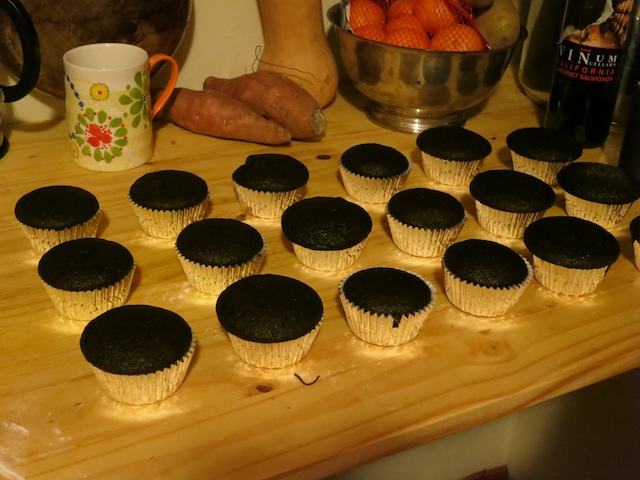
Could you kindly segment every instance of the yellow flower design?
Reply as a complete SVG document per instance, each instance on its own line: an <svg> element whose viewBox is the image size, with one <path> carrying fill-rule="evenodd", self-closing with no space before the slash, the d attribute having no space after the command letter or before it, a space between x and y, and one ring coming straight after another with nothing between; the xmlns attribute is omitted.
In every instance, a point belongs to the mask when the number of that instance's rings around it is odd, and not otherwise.
<svg viewBox="0 0 640 480"><path fill-rule="evenodd" d="M97 101L106 100L109 96L109 90L108 86L102 83L97 83L92 85L90 89L90 94L91 98Z"/></svg>

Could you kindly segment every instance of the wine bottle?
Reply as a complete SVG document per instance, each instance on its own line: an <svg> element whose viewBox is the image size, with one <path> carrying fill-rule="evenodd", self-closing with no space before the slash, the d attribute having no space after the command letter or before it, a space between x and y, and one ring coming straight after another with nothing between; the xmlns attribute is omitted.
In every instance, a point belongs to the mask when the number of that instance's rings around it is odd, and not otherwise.
<svg viewBox="0 0 640 480"><path fill-rule="evenodd" d="M582 144L583 148L591 148L603 145L608 135L612 119L623 60L623 50L635 2L630 0L569 0L566 6L561 36L556 55L555 68L544 123L545 127L562 131L572 135Z"/></svg>

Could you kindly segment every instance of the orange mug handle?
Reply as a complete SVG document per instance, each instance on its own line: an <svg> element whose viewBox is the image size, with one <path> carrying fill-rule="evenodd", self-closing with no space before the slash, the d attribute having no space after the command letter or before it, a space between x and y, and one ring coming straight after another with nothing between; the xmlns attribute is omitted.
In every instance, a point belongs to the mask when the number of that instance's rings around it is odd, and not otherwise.
<svg viewBox="0 0 640 480"><path fill-rule="evenodd" d="M169 99L177 83L179 71L178 65L174 58L165 54L155 54L149 57L149 71L151 71L157 63L164 61L168 62L170 66L170 73L167 83L153 104L151 110L151 118L153 119L159 112Z"/></svg>

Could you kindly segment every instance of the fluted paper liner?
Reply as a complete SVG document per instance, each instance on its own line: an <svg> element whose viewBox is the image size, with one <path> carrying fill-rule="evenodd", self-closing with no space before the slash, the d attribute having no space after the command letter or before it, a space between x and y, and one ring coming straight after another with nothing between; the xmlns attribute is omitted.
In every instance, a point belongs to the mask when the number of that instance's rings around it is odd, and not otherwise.
<svg viewBox="0 0 640 480"><path fill-rule="evenodd" d="M133 405L142 405L155 403L165 399L177 391L185 379L187 372L195 351L196 340L194 335L190 348L183 358L170 366L154 373L138 375L123 375L106 372L92 365L93 371L100 385L110 397L122 403Z"/></svg>
<svg viewBox="0 0 640 480"><path fill-rule="evenodd" d="M463 312L482 317L495 317L503 315L514 306L533 277L533 270L531 264L521 256L527 267L528 273L524 281L511 287L499 288L483 286L468 282L458 277L443 264L445 292L451 304Z"/></svg>
<svg viewBox="0 0 640 480"><path fill-rule="evenodd" d="M511 151L513 170L531 175L543 181L552 186L558 185L556 174L564 167L575 162L574 160L563 162L546 161L529 158Z"/></svg>
<svg viewBox="0 0 640 480"><path fill-rule="evenodd" d="M568 215L573 216L590 221L597 224L606 229L613 228L621 221L632 205L632 203L622 204L605 204L582 199L565 191L564 193L565 205L565 209Z"/></svg>
<svg viewBox="0 0 640 480"><path fill-rule="evenodd" d="M466 185L478 173L485 158L468 161L457 161L444 159L422 152L423 167L426 175L431 179L437 182L448 185Z"/></svg>
<svg viewBox="0 0 640 480"><path fill-rule="evenodd" d="M336 271L345 269L353 265L360 257L368 239L368 237L362 241L351 247L339 250L313 250L294 243L292 243L294 253L298 260L304 265L315 270L326 271Z"/></svg>
<svg viewBox="0 0 640 480"><path fill-rule="evenodd" d="M268 343L264 343L254 342L242 339L232 334L228 334L232 347L241 360L248 364L262 368L281 368L293 365L297 363L307 355L319 331L322 324L322 318L314 329L307 334L296 339L282 342Z"/></svg>
<svg viewBox="0 0 640 480"><path fill-rule="evenodd" d="M43 281L44 286L57 311L62 315L75 320L87 321L113 308L124 305L129 294L135 270L135 264L129 273L120 281L112 285L99 289L84 291L69 291L60 289L52 286Z"/></svg>
<svg viewBox="0 0 640 480"><path fill-rule="evenodd" d="M525 230L527 226L544 216L545 211L537 212L509 212L496 209L483 204L476 200L476 211L479 225L488 232L494 235L509 238L522 238Z"/></svg>
<svg viewBox="0 0 640 480"><path fill-rule="evenodd" d="M252 215L260 218L271 219L280 218L286 209L301 199L303 195L304 186L290 191L278 192L259 191L247 188L241 185L234 183L237 198L240 205L243 210Z"/></svg>
<svg viewBox="0 0 640 480"><path fill-rule="evenodd" d="M241 264L229 266L213 266L196 263L186 258L176 249L178 258L189 283L197 290L203 293L211 295L218 295L229 285L240 279L257 273L260 268L266 252L266 243L259 253L248 261Z"/></svg>
<svg viewBox="0 0 640 480"><path fill-rule="evenodd" d="M32 248L36 253L43 254L55 246L67 241L82 238L91 238L96 237L102 212L100 209L92 218L82 224L60 230L50 229L40 229L21 224L23 231L29 240Z"/></svg>
<svg viewBox="0 0 640 480"><path fill-rule="evenodd" d="M422 257L436 257L442 255L451 244L454 243L468 218L466 212L461 222L451 228L439 229L431 229L415 227L404 223L394 218L387 212L386 214L390 229L391 236L394 243L400 250L411 255Z"/></svg>
<svg viewBox="0 0 640 480"><path fill-rule="evenodd" d="M534 255L533 258L533 265L535 278L543 287L560 294L576 296L580 296L589 294L593 292L604 277L610 266L591 269L586 269L570 268L550 263L545 261Z"/></svg>
<svg viewBox="0 0 640 480"><path fill-rule="evenodd" d="M163 210L151 209L143 207L130 200L134 212L143 231L147 234L153 237L167 239L176 238L183 228L194 222L203 219L209 202L209 197L198 204L184 209L174 210Z"/></svg>
<svg viewBox="0 0 640 480"><path fill-rule="evenodd" d="M369 177L351 172L343 166L339 164L339 170L345 190L351 197L359 201L367 203L386 203L396 193L402 188L411 170L410 166L402 173L393 177L381 178Z"/></svg>

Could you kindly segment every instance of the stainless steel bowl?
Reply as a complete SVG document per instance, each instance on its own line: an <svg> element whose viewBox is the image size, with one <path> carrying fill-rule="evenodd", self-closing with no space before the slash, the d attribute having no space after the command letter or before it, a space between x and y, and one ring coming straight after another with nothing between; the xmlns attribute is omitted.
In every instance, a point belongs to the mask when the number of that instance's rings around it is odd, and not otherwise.
<svg viewBox="0 0 640 480"><path fill-rule="evenodd" d="M440 125L461 125L465 123L469 109L479 104L490 95L502 77L516 49L527 36L526 29L522 29L518 40L512 47L478 52L447 52L420 50L381 43L356 36L344 28L343 12L340 3L328 9L328 17L336 31L341 59L348 76L358 90L368 98L366 113L370 120L383 127L403 132L418 133L427 128Z"/></svg>

